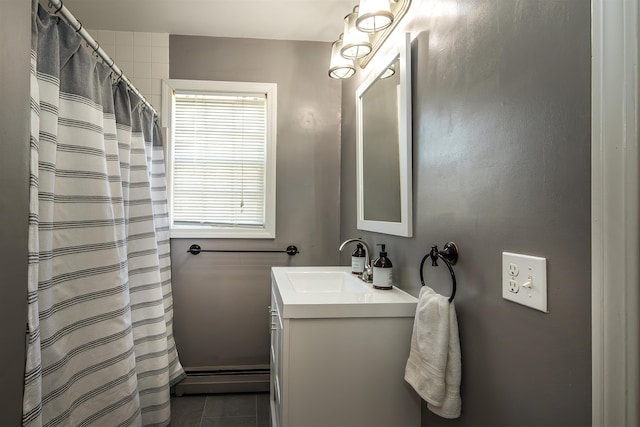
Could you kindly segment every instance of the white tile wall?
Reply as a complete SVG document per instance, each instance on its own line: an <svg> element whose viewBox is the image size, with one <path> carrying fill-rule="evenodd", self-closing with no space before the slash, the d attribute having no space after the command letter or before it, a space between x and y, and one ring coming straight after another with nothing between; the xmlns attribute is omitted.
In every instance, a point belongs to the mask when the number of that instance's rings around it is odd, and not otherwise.
<svg viewBox="0 0 640 427"><path fill-rule="evenodd" d="M161 108L161 80L169 78L169 33L130 32L98 30L88 30L93 37L98 41L103 49L115 62L128 78L160 114Z"/></svg>

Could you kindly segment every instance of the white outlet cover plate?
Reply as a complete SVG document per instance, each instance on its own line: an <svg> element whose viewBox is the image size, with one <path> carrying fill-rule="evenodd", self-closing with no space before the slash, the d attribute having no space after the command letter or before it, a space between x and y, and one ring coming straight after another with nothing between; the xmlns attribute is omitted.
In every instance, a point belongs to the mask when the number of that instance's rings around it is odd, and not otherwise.
<svg viewBox="0 0 640 427"><path fill-rule="evenodd" d="M502 294L503 298L516 303L521 304L546 313L548 312L547 303L547 289L546 258L503 252L502 255ZM510 268L510 264L517 265L517 275L510 274L514 267ZM518 286L514 286L513 280L517 282ZM530 282L530 286L527 286L527 282Z"/></svg>

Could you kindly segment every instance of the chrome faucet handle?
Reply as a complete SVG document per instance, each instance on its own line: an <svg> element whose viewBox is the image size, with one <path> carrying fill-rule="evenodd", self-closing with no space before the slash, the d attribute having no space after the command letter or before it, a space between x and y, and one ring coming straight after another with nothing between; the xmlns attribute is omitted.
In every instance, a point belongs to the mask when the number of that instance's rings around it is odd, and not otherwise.
<svg viewBox="0 0 640 427"><path fill-rule="evenodd" d="M373 281L373 274L372 269L370 265L365 265L365 268L361 276L362 280L369 283Z"/></svg>

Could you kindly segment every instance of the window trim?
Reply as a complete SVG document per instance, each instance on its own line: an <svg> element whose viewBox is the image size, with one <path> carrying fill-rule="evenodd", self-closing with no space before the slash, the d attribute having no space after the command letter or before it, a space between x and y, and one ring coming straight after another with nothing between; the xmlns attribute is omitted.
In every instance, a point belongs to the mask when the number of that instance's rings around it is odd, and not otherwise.
<svg viewBox="0 0 640 427"><path fill-rule="evenodd" d="M167 128L167 192L169 208L170 226L170 238L235 238L258 239L276 239L276 165L277 89L276 83L242 82L170 79L162 81L162 103L161 122L163 126ZM265 228L247 227L226 227L204 226L174 225L173 220L173 160L174 136L172 122L174 114L174 91L206 91L224 93L265 93L267 105L266 130L266 137L265 198Z"/></svg>

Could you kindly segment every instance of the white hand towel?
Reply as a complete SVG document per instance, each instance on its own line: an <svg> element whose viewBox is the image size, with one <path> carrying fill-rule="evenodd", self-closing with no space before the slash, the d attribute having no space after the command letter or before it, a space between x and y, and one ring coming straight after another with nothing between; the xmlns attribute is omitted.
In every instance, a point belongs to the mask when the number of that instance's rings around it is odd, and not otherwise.
<svg viewBox="0 0 640 427"><path fill-rule="evenodd" d="M462 403L460 393L461 371L461 355L456 313L454 303L449 303L448 298L435 293L431 288L424 286L420 291L414 324L410 352L405 371L405 379L428 404L428 408L435 414L445 418L456 418L460 416Z"/></svg>

